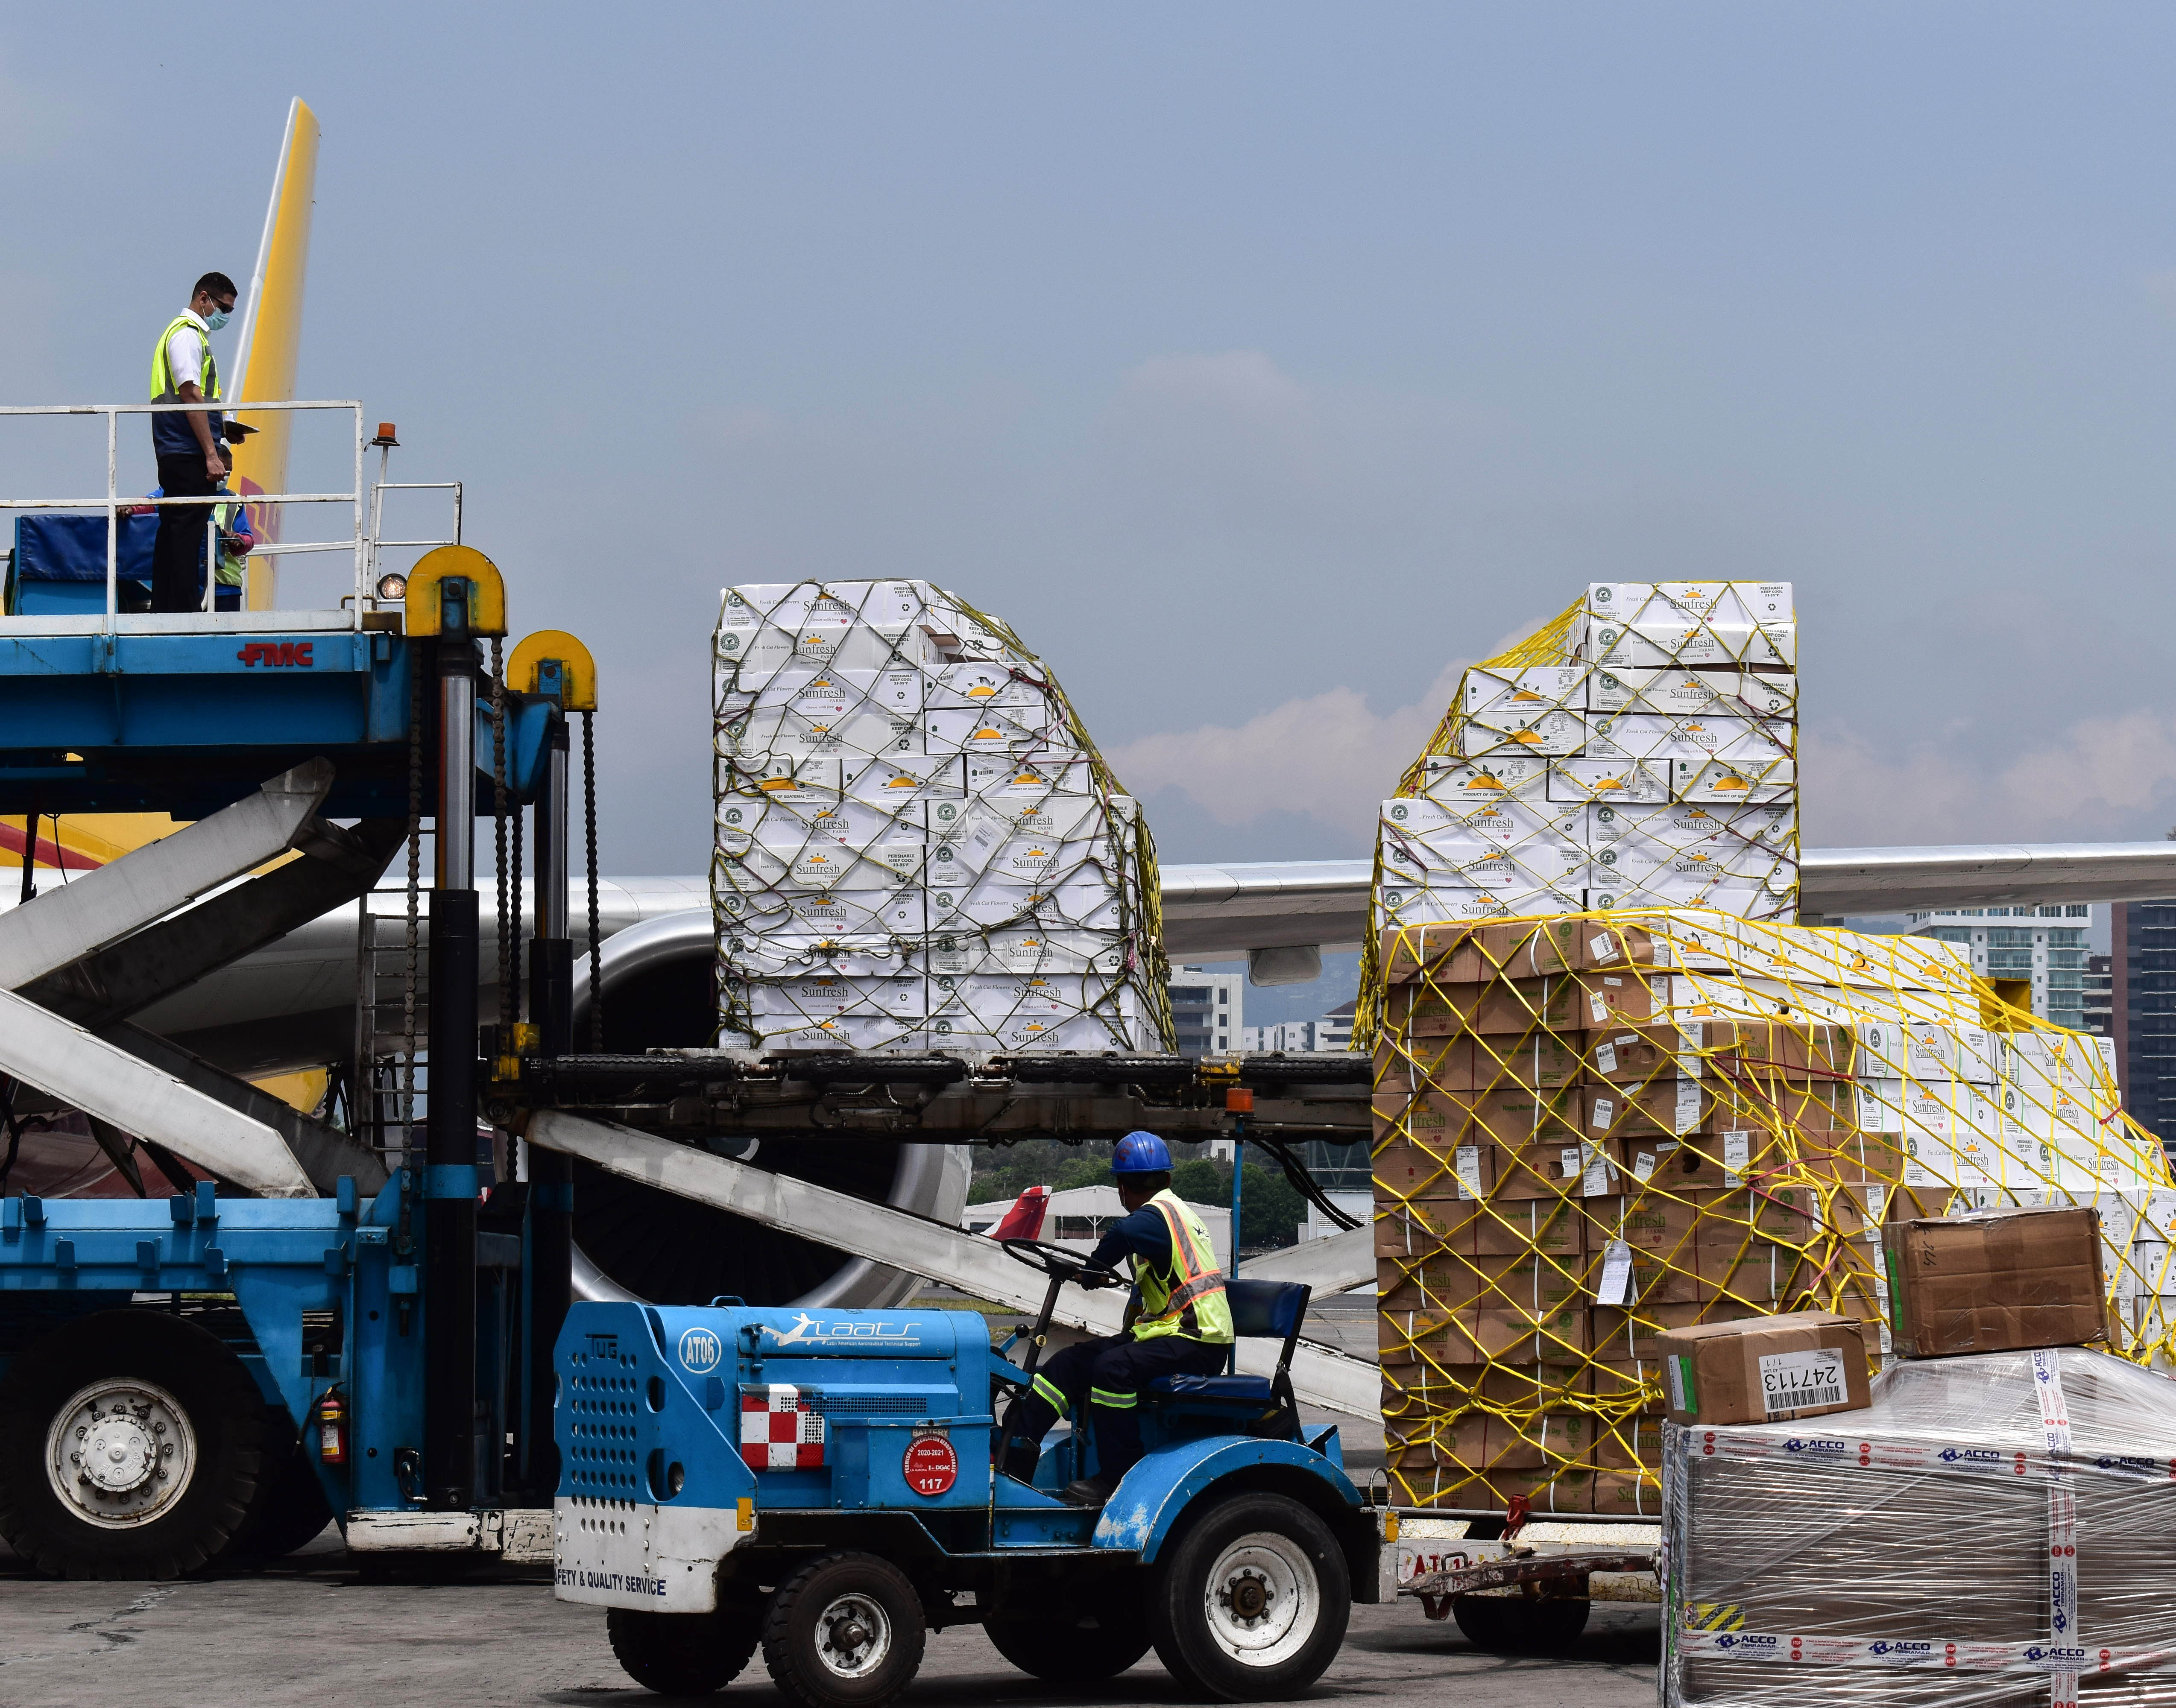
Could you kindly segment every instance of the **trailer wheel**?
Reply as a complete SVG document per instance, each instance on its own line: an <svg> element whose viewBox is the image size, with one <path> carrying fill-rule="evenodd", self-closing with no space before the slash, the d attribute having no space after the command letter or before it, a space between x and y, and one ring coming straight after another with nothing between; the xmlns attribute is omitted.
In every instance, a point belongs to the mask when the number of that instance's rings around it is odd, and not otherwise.
<svg viewBox="0 0 2176 1708"><path fill-rule="evenodd" d="M724 1688L740 1674L754 1652L762 1635L759 1609L750 1603L729 1602L721 1596L718 1610L708 1614L662 1614L617 1607L607 1612L607 1633L614 1655L628 1675L643 1687L666 1696L705 1695Z"/></svg>
<svg viewBox="0 0 2176 1708"><path fill-rule="evenodd" d="M237 1357L216 1338L193 1325L144 1310L99 1312L54 1331L19 1357L0 1390L0 1534L41 1573L78 1579L166 1579L199 1569L226 1552L248 1518L264 1468L265 1400Z"/></svg>
<svg viewBox="0 0 2176 1708"><path fill-rule="evenodd" d="M1152 1641L1146 1615L1137 1596L1114 1588L1097 1596L1085 1606L1055 1607L1049 1616L984 1620L983 1629L993 1645L1007 1662L1030 1676L1054 1682L1100 1682L1127 1671L1147 1653Z"/></svg>
<svg viewBox="0 0 2176 1708"><path fill-rule="evenodd" d="M1497 1653L1559 1654L1569 1649L1583 1632L1589 1620L1591 1604L1586 1598L1505 1596L1462 1595L1451 1597L1451 1612L1461 1632L1478 1648Z"/></svg>
<svg viewBox="0 0 2176 1708"><path fill-rule="evenodd" d="M1303 1693L1323 1674L1341 1645L1349 1618L1352 1588L1343 1553L1323 1521L1298 1502L1276 1493L1240 1494L1210 1508L1188 1528L1154 1569L1146 1603L1157 1656L1177 1680L1211 1700L1253 1701L1287 1700Z"/></svg>
<svg viewBox="0 0 2176 1708"><path fill-rule="evenodd" d="M809 1708L878 1708L899 1695L914 1678L922 1659L927 1629L918 1593L898 1568L879 1556L856 1553L824 1555L804 1567L777 1590L765 1618L762 1640L766 1667L781 1691Z"/></svg>

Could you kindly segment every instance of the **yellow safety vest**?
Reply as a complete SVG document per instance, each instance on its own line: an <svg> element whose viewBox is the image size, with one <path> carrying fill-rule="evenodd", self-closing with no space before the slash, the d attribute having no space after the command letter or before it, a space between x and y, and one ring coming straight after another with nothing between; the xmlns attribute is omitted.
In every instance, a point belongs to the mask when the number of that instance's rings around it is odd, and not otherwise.
<svg viewBox="0 0 2176 1708"><path fill-rule="evenodd" d="M1162 1216L1170 1234L1172 1252L1171 1272L1163 1275L1145 1259L1133 1259L1134 1279L1140 1297L1140 1311L1130 1330L1138 1341L1178 1334L1209 1344L1228 1344L1235 1338L1226 1289L1226 1276L1217 1265L1210 1234L1193 1210L1167 1188L1154 1195L1148 1204Z"/></svg>
<svg viewBox="0 0 2176 1708"><path fill-rule="evenodd" d="M221 396L216 366L210 349L209 335L191 313L176 317L160 335L155 348L151 372L150 401L155 403L181 401L171 378L168 351L171 337L185 326L197 332L204 345L204 373L199 392L205 400L217 401Z"/></svg>

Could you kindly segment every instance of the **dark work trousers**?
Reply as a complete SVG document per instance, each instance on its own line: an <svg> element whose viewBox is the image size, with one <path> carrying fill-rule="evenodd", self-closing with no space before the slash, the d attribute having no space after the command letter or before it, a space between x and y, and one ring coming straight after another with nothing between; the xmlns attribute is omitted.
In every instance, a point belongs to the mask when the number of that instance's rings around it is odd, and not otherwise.
<svg viewBox="0 0 2176 1708"><path fill-rule="evenodd" d="M1031 1391L1015 1400L1005 1417L1001 1468L1023 1481L1031 1481L1042 1436L1058 1418L1086 1407L1086 1421L1093 1430L1097 1474L1115 1481L1142 1455L1138 1406L1142 1387L1156 1378L1177 1374L1220 1374L1225 1368L1230 1346L1170 1335L1140 1341L1122 1335L1066 1346L1040 1365Z"/></svg>
<svg viewBox="0 0 2176 1708"><path fill-rule="evenodd" d="M206 529L211 505L161 507L154 549L151 610L155 612L193 612L202 607L206 564ZM204 455L199 449L185 453L159 455L157 464L163 495L171 498L207 496L215 492L215 483L207 474Z"/></svg>

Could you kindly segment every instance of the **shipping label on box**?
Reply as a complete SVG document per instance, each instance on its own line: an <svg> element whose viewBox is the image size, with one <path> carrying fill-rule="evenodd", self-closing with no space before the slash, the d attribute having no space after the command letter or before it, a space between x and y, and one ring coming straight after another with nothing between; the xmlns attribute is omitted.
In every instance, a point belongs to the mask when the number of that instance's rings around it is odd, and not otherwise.
<svg viewBox="0 0 2176 1708"><path fill-rule="evenodd" d="M1733 715L1769 720L1795 721L1798 683L1795 674L1722 669L1653 669L1615 671L1593 669L1588 677L1586 705L1591 713L1633 711L1673 716L1701 716L1720 710Z"/></svg>
<svg viewBox="0 0 2176 1708"><path fill-rule="evenodd" d="M1423 762L1423 793L1428 797L1462 811L1480 802L1526 795L1533 786L1545 786L1550 761L1545 758L1521 754L1493 756L1485 760L1472 760L1450 756L1431 756Z"/></svg>
<svg viewBox="0 0 2176 1708"><path fill-rule="evenodd" d="M1703 716L1678 717L1632 712L1595 715L1587 721L1586 753L1588 759L1641 762L1653 765L1682 761L1699 764L1714 761L1756 764L1791 755L1793 726L1738 717L1721 710Z"/></svg>
<svg viewBox="0 0 2176 1708"><path fill-rule="evenodd" d="M1672 1420L1715 1426L1789 1420L1864 1407L1870 1403L1868 1354L1858 1322L1834 1314L1818 1311L1687 1326L1663 1334L1659 1346Z"/></svg>
<svg viewBox="0 0 2176 1708"><path fill-rule="evenodd" d="M1488 718L1499 728L1553 710L1582 710L1586 705L1586 666L1577 664L1532 666L1526 669L1502 671L1479 665L1465 672L1461 683L1461 706L1467 718Z"/></svg>
<svg viewBox="0 0 2176 1708"><path fill-rule="evenodd" d="M1540 713L1525 720L1514 720L1499 714L1461 721L1454 732L1453 751L1458 756L1481 760L1497 753L1527 755L1570 755L1583 751L1589 736L1585 718L1577 712L1555 710Z"/></svg>
<svg viewBox="0 0 2176 1708"><path fill-rule="evenodd" d="M1618 759L1579 758L1548 761L1547 790L1549 799L1562 804L1603 804L1665 805L1673 798L1673 773L1668 762L1651 763Z"/></svg>
<svg viewBox="0 0 2176 1708"><path fill-rule="evenodd" d="M1744 805L1769 805L1789 802L1795 798L1795 763L1786 757L1765 759L1738 761L1679 759L1671 763L1670 789L1676 798L1683 802Z"/></svg>

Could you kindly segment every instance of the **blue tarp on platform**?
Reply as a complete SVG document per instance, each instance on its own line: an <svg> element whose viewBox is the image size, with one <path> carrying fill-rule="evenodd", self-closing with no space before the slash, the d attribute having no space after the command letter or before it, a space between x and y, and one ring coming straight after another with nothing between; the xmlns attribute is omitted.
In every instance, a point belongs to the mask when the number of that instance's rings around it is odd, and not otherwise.
<svg viewBox="0 0 2176 1708"><path fill-rule="evenodd" d="M106 519L104 515L34 514L17 516L7 608L14 614L35 615L105 609ZM158 518L149 513L118 518L116 569L122 586L122 607L129 608L132 582L140 601L148 600Z"/></svg>

